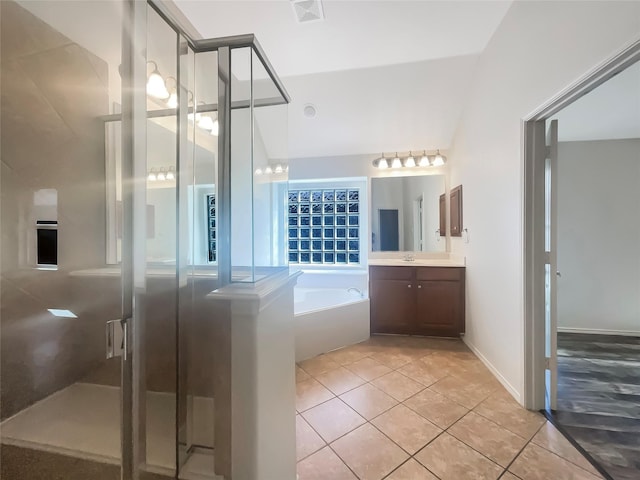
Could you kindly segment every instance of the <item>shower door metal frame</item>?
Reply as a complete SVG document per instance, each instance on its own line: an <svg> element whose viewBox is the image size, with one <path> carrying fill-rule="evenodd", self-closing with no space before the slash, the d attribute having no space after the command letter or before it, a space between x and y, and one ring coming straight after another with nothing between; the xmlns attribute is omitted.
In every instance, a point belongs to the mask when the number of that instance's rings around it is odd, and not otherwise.
<svg viewBox="0 0 640 480"><path fill-rule="evenodd" d="M218 105L197 106L197 112L219 111L218 174L219 222L230 232L231 218L230 197L231 175L231 109L287 104L291 101L287 92L254 35L243 35L211 39L198 39L171 6L158 0L123 0L122 65L122 114L104 116L104 121L122 120L122 284L122 322L125 346L121 365L121 480L137 480L146 455L146 386L144 341L145 337L144 305L146 294L146 186L147 167L146 150L146 118L177 114L178 122L176 156L183 154L185 137L180 126L186 119L189 108L182 88L178 90L178 108L148 112L146 105L146 84L147 8L151 7L178 35L177 65L184 65L180 60L181 48L191 48L194 54L218 51L218 78L211 81L218 81ZM237 48L250 48L262 64L281 96L254 101L231 102L231 51ZM179 378L187 373L187 365L180 361L182 340L176 337L176 356L178 360L176 375L176 479L183 460L180 450L180 423L186 407L187 393L180 385ZM218 262L220 286L231 282L231 239L229 234L218 240L219 257L228 258L228 262ZM176 276L179 282L186 279L176 262ZM180 336L181 328L177 325L176 336ZM179 304L176 309L176 324L180 308ZM183 84L178 71L178 85ZM178 200L184 192L176 191Z"/></svg>

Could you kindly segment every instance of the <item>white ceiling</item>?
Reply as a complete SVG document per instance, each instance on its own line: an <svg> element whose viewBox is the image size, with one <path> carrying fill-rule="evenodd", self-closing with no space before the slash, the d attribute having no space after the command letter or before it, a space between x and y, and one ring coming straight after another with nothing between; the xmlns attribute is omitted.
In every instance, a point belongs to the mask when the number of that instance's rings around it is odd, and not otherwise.
<svg viewBox="0 0 640 480"><path fill-rule="evenodd" d="M175 0L176 4L203 37L217 37L245 33L255 34L292 98L289 111L289 132L288 153L281 142L272 142L266 126L263 130L267 150L271 158L293 158L446 148L450 145L470 84L477 55L483 50L512 3L507 1L323 1L325 21L298 24L290 1L285 0L267 1L214 1ZM315 104L318 113L314 119L305 118L301 112L307 103Z"/></svg>
<svg viewBox="0 0 640 480"><path fill-rule="evenodd" d="M290 0L228 1L174 0L177 5L200 33L206 38L251 33L255 34L278 74L282 77L398 64L480 53L484 48L509 8L511 1L403 1L397 0L375 1L324 0L323 4L325 21L298 24Z"/></svg>
<svg viewBox="0 0 640 480"><path fill-rule="evenodd" d="M633 65L584 96L558 113L554 118L558 119L559 126L558 131L560 141L584 141L614 139L640 138L640 61Z"/></svg>

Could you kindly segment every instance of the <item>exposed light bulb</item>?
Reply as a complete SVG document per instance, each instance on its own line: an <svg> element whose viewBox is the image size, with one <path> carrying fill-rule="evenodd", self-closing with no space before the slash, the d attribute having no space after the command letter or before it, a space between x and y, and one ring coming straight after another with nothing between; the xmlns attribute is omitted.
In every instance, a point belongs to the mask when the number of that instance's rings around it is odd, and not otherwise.
<svg viewBox="0 0 640 480"><path fill-rule="evenodd" d="M438 150L433 162L433 166L441 166L445 164L445 157L442 156Z"/></svg>
<svg viewBox="0 0 640 480"><path fill-rule="evenodd" d="M257 168L254 173L256 175L262 175L263 173L263 172L261 168Z"/></svg>
<svg viewBox="0 0 640 480"><path fill-rule="evenodd" d="M173 167L170 167L168 172L166 174L166 180L175 180L174 169Z"/></svg>
<svg viewBox="0 0 640 480"><path fill-rule="evenodd" d="M272 166L267 166L264 171L265 174L272 174L273 172L272 168L270 167Z"/></svg>
<svg viewBox="0 0 640 480"><path fill-rule="evenodd" d="M410 155L405 161L405 167L415 167L416 165L414 157L410 154Z"/></svg>
<svg viewBox="0 0 640 480"><path fill-rule="evenodd" d="M166 87L165 82L156 67L149 76L146 87L147 94L153 97L164 100L169 97L169 93Z"/></svg>
<svg viewBox="0 0 640 480"><path fill-rule="evenodd" d="M394 168L398 168L402 167L402 163L400 159L397 155L397 152L396 155L392 162L391 167Z"/></svg>
<svg viewBox="0 0 640 480"><path fill-rule="evenodd" d="M387 160L383 157L379 160L378 164L378 168L381 169L385 169L389 168L389 166Z"/></svg>
<svg viewBox="0 0 640 480"><path fill-rule="evenodd" d="M177 94L175 90L173 90L170 95L167 101L167 106L172 109L178 107L178 101Z"/></svg>

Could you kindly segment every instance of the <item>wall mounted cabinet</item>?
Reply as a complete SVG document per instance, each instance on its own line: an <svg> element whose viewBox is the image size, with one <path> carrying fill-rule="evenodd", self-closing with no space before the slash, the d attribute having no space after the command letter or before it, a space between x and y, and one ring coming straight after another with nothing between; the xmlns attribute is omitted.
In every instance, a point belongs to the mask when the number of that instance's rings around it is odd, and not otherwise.
<svg viewBox="0 0 640 480"><path fill-rule="evenodd" d="M452 237L458 237L462 236L463 223L462 208L462 185L459 185L451 190L450 195L450 233Z"/></svg>
<svg viewBox="0 0 640 480"><path fill-rule="evenodd" d="M371 333L401 334L452 337L457 337L464 332L465 306L465 267L370 266L370 303Z"/></svg>

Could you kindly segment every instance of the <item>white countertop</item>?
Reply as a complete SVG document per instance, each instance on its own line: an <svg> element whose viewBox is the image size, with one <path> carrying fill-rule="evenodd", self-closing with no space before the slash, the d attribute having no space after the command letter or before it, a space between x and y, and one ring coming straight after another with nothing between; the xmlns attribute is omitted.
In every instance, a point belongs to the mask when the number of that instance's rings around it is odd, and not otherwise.
<svg viewBox="0 0 640 480"><path fill-rule="evenodd" d="M427 267L465 267L464 260L456 259L426 259L404 260L401 258L389 258L381 259L369 259L368 262L369 266L409 266L420 267L418 266Z"/></svg>

